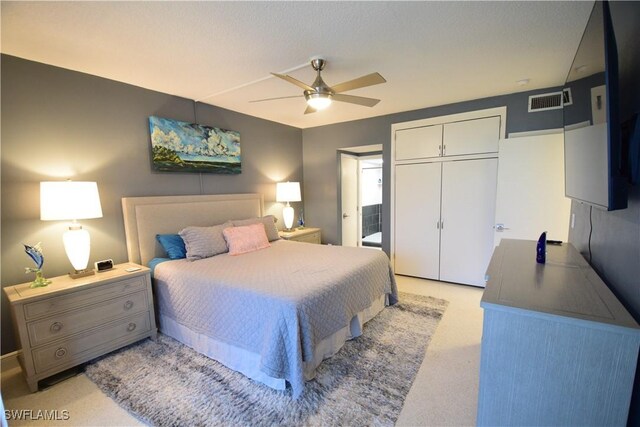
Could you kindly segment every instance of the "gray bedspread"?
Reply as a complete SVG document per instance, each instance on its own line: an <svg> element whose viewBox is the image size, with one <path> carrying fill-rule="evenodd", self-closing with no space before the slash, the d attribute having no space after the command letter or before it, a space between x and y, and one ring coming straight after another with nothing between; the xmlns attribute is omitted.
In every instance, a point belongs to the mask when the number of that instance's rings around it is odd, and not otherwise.
<svg viewBox="0 0 640 427"><path fill-rule="evenodd" d="M287 379L296 398L304 388L303 362L312 359L315 344L348 325L354 315L368 307L383 294L388 294L391 303L397 302L397 289L387 256L381 251L369 249L319 245L281 240L273 242L270 248L238 256L221 255L193 262L179 260L158 264L154 274L156 296L160 313L195 331L261 355L260 370L271 377Z"/></svg>

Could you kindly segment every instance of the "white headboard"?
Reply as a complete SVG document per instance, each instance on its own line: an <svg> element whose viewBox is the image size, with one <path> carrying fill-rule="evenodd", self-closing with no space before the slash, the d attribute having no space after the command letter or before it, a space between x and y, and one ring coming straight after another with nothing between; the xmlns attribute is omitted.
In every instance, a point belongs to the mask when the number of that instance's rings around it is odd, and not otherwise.
<svg viewBox="0 0 640 427"><path fill-rule="evenodd" d="M263 195L255 193L240 194L142 197L128 197L122 198L122 204L129 262L147 265L149 261L155 257L162 256L163 251L156 239L157 234L177 233L187 226L210 226L223 223L228 220L263 216L264 208Z"/></svg>

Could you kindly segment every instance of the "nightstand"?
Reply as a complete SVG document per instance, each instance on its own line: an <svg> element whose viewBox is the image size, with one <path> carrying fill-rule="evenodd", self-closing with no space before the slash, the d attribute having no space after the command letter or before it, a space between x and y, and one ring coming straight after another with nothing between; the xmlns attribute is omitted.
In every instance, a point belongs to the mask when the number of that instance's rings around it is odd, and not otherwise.
<svg viewBox="0 0 640 427"><path fill-rule="evenodd" d="M283 239L293 241L303 242L310 243L321 244L321 228L306 227L301 229L295 229L291 231L280 231L279 236Z"/></svg>
<svg viewBox="0 0 640 427"><path fill-rule="evenodd" d="M46 287L30 288L30 282L3 288L10 302L14 326L21 350L18 357L31 392L38 391L38 381L82 363L147 337L156 338L156 329L149 269L132 263L117 264L113 269L75 280L66 275L49 279L53 282ZM133 272L126 272L126 268L140 268Z"/></svg>

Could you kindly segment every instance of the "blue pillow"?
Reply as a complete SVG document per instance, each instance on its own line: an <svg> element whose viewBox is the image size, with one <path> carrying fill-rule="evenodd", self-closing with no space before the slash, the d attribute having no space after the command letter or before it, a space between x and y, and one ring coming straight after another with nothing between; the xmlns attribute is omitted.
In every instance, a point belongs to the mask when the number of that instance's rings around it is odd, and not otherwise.
<svg viewBox="0 0 640 427"><path fill-rule="evenodd" d="M186 258L186 248L183 239L177 234L159 234L155 237L164 249L170 259L181 259Z"/></svg>

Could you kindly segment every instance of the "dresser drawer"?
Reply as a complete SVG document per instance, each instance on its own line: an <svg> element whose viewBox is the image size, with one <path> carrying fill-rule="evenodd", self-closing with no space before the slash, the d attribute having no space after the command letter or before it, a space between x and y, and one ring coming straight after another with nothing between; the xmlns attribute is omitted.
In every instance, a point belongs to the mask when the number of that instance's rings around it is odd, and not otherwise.
<svg viewBox="0 0 640 427"><path fill-rule="evenodd" d="M76 292L31 303L25 304L24 307L25 319L30 320L45 315L49 315L81 307L115 297L115 296L127 294L146 288L145 276L137 276L129 279L120 281L116 283L111 283L89 289Z"/></svg>
<svg viewBox="0 0 640 427"><path fill-rule="evenodd" d="M319 244L321 243L320 232L316 232L310 234L304 235L296 238L295 241L302 242L310 243Z"/></svg>
<svg viewBox="0 0 640 427"><path fill-rule="evenodd" d="M121 347L120 341L124 341L128 337L133 338L140 335L148 334L150 330L150 316L148 311L108 325L103 328L73 339L56 342L32 351L33 360L36 373L41 373L61 365L73 365L87 361L86 354L92 354L94 349L102 347L101 355L114 349Z"/></svg>
<svg viewBox="0 0 640 427"><path fill-rule="evenodd" d="M135 293L102 302L98 304L83 307L72 311L66 312L28 323L29 338L32 348L53 340L62 338L105 323L143 311L148 311L149 307L146 291L140 291Z"/></svg>

